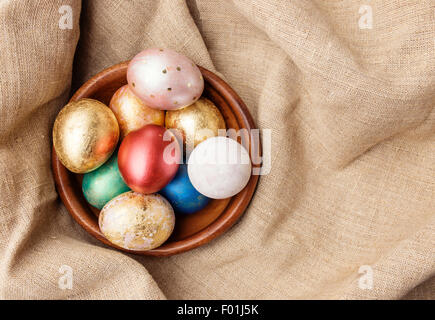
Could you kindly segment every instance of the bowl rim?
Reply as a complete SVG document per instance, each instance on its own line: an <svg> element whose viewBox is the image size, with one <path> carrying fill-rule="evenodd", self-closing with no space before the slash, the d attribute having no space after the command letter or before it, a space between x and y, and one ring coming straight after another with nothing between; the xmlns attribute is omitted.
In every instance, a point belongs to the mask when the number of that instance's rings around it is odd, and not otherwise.
<svg viewBox="0 0 435 320"><path fill-rule="evenodd" d="M128 250L115 245L106 239L95 222L95 215L88 208L84 208L76 193L72 180L73 173L69 172L60 162L52 144L52 167L56 187L62 201L70 214L78 224L82 226L88 233L108 246L133 254L152 256L170 256L191 250L207 243L221 235L231 227L243 215L253 196L259 179L259 175L252 175L245 188L231 199L224 211L208 226L184 239L164 244L157 248L145 251ZM213 87L229 105L241 128L249 130L257 128L253 119L247 107L239 96L227 83L214 73L198 65L206 83ZM97 91L95 84L104 79L114 79L127 70L129 61L124 61L103 70L95 75L87 81L74 93L69 102L76 101L82 98L87 98ZM262 147L258 140L258 154L262 157ZM252 147L251 136L248 136L249 146ZM253 163L253 168L260 166Z"/></svg>

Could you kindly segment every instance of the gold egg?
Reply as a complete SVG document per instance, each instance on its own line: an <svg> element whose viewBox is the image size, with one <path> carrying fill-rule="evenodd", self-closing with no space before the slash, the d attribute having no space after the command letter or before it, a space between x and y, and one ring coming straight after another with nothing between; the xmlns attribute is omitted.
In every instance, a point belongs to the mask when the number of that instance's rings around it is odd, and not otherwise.
<svg viewBox="0 0 435 320"><path fill-rule="evenodd" d="M122 139L130 132L141 128L146 125L150 124L154 124L162 126L164 125L165 114L163 110L154 109L147 106L129 89L127 84L116 91L111 100L109 106L114 113L119 123L121 138Z"/></svg>
<svg viewBox="0 0 435 320"><path fill-rule="evenodd" d="M188 146L192 146L194 147L203 141L211 137L218 136L218 129L226 129L226 125L223 116L215 105L209 100L205 98L201 98L189 106L181 109L168 111L166 112L165 125L168 129L176 129L181 133L184 143Z"/></svg>
<svg viewBox="0 0 435 320"><path fill-rule="evenodd" d="M59 159L67 169L75 173L87 173L99 167L111 156L117 145L119 138L119 127L115 116L111 110L104 104L96 100L90 99L82 99L78 101L68 103L59 113L55 121L53 129L53 142L56 153Z"/></svg>
<svg viewBox="0 0 435 320"><path fill-rule="evenodd" d="M104 206L99 215L99 226L101 231L108 240L114 244L120 247L131 250L149 250L157 247L164 243L169 237L173 231L175 224L175 215L173 209L167 200L159 194L142 194L131 191L122 194L113 199Z"/></svg>

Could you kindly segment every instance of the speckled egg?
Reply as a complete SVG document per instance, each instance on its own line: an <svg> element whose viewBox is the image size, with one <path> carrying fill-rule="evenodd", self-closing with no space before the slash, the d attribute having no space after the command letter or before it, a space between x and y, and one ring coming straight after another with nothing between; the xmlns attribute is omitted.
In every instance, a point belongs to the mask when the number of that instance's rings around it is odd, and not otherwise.
<svg viewBox="0 0 435 320"><path fill-rule="evenodd" d="M200 70L190 59L170 49L164 49L152 48L141 52L133 58L129 64L127 72L127 78L130 89L147 105L153 108L164 110L173 110L182 108L191 104L198 100L202 93L204 88L204 81Z"/></svg>
<svg viewBox="0 0 435 320"><path fill-rule="evenodd" d="M132 131L139 129L148 124L154 124L162 126L164 125L165 113L164 111L150 108L129 89L128 85L124 85L116 91L111 100L109 106L117 118L120 129L121 138L123 138Z"/></svg>
<svg viewBox="0 0 435 320"><path fill-rule="evenodd" d="M192 185L188 176L186 164L181 164L179 168L177 173L173 180L159 192L170 202L176 213L185 214L191 214L196 212L202 209L209 203L210 199L198 192Z"/></svg>
<svg viewBox="0 0 435 320"><path fill-rule="evenodd" d="M119 195L130 190L130 189L125 183L122 178L118 168L118 159L117 154L114 154L107 162L97 169L84 175L82 183L82 190L85 197L89 204L101 210L107 202Z"/></svg>
<svg viewBox="0 0 435 320"><path fill-rule="evenodd" d="M226 137L212 137L199 144L192 152L188 161L188 175L193 186L202 194L210 198L217 199L222 199L231 197L238 193L245 187L249 180L251 175L251 163L248 151L240 144L236 141Z"/></svg>
<svg viewBox="0 0 435 320"><path fill-rule="evenodd" d="M151 194L145 195L131 191L122 194L113 199L104 206L99 216L99 225L100 229L106 238L112 243L123 248L136 251L141 250L150 250L158 247L164 243L169 237L174 229L175 221L174 210L166 199L162 196L158 194Z"/></svg>

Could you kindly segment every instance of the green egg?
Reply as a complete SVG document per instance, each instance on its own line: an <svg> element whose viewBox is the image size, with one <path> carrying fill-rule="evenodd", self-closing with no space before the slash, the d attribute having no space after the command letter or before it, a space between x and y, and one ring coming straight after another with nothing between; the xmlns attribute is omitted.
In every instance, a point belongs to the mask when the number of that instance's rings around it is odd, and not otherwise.
<svg viewBox="0 0 435 320"><path fill-rule="evenodd" d="M119 195L130 190L130 189L125 183L122 178L118 168L118 157L116 152L107 162L97 169L84 175L82 186L82 190L88 203L101 210L107 202Z"/></svg>

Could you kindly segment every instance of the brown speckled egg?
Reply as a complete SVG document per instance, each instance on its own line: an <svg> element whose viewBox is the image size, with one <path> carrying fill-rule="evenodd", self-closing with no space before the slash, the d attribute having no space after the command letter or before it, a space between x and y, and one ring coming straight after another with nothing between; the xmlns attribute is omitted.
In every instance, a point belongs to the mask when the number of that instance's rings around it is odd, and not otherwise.
<svg viewBox="0 0 435 320"><path fill-rule="evenodd" d="M159 194L149 194L145 195L134 192L127 192L120 195L108 202L100 212L99 221L100 230L109 241L120 247L131 250L150 250L160 246L168 239L174 229L175 221L175 217L173 209L167 200Z"/></svg>

